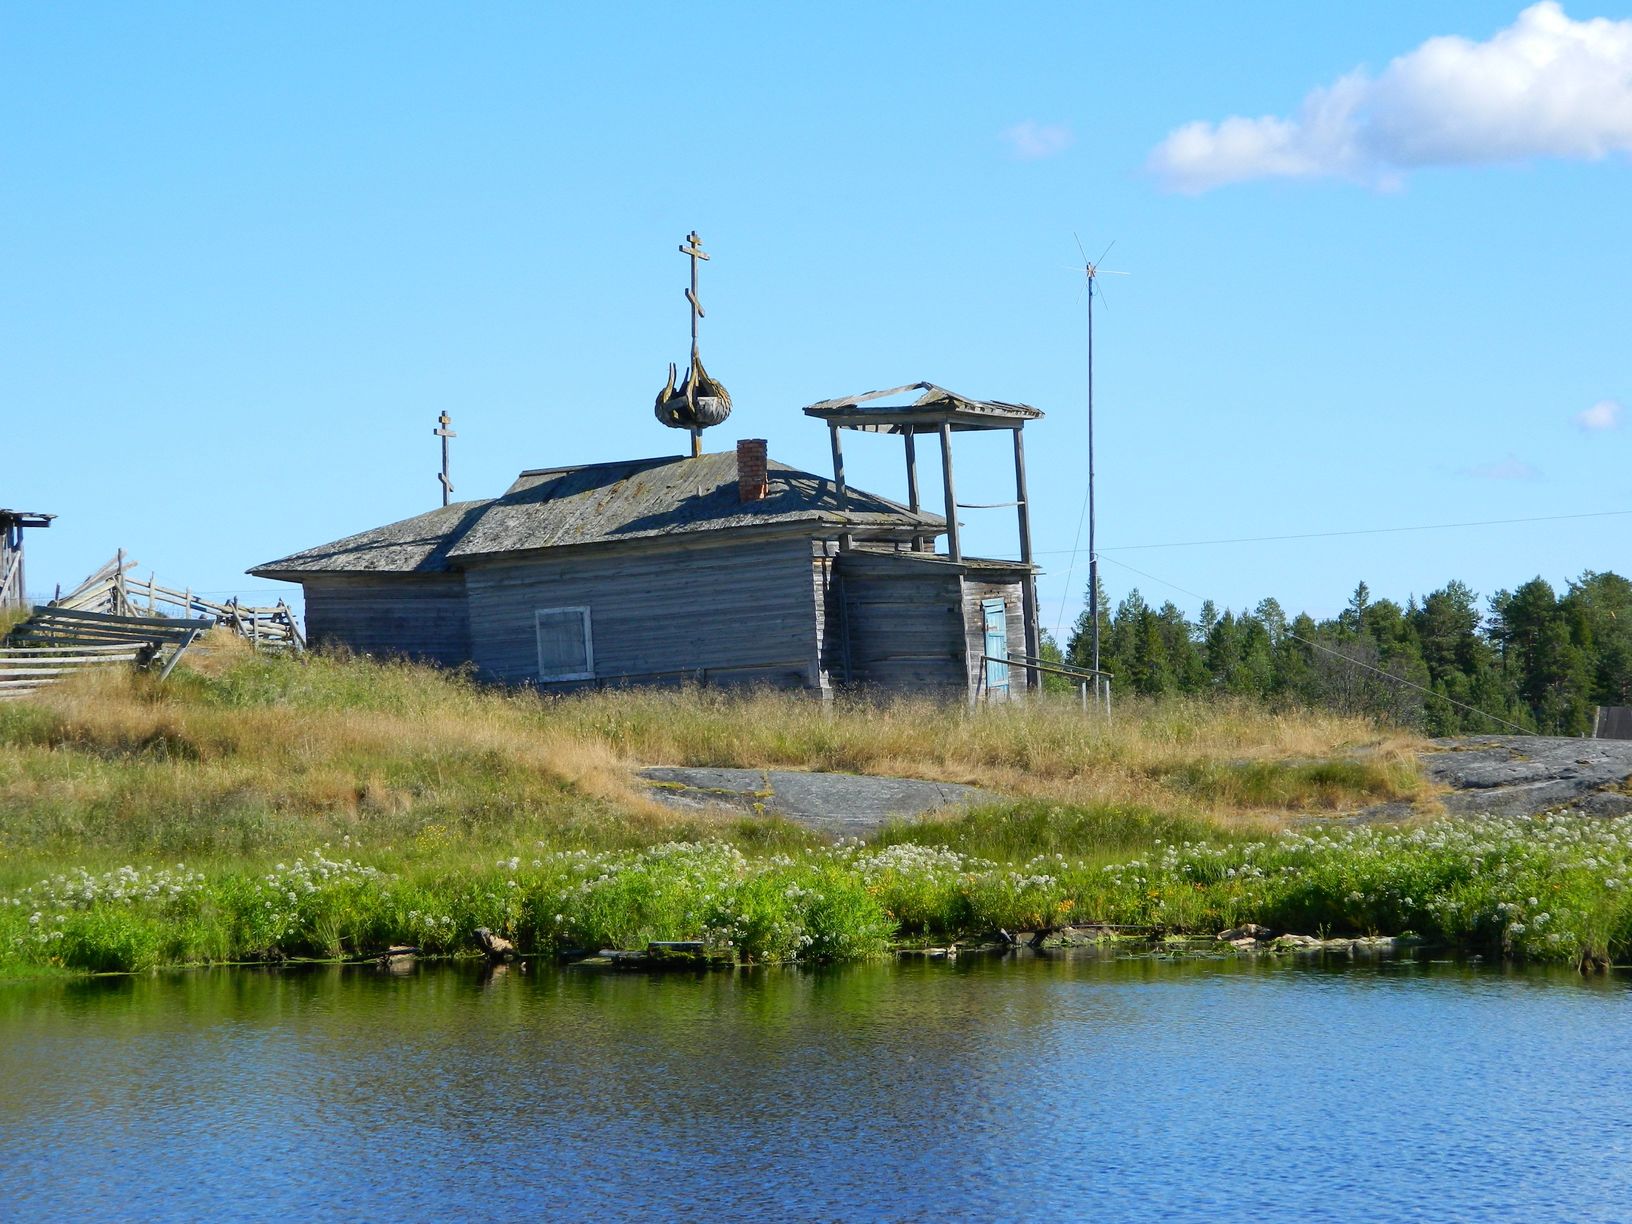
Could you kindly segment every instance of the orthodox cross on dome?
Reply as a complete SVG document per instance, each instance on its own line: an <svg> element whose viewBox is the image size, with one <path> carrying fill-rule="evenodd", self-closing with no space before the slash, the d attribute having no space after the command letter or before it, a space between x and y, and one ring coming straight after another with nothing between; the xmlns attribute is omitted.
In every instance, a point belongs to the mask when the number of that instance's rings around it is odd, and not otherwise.
<svg viewBox="0 0 1632 1224"><path fill-rule="evenodd" d="M701 454L701 433L703 429L722 423L731 412L731 398L724 386L707 373L700 358L698 341L700 320L706 316L698 295L698 263L711 257L702 249L700 237L694 229L677 249L690 259L690 284L685 293L689 308L691 335L690 363L683 381L677 386L675 382L676 368L671 362L667 382L656 398L654 412L658 420L668 427L688 430L691 435L693 457Z"/></svg>
<svg viewBox="0 0 1632 1224"><path fill-rule="evenodd" d="M450 496L454 488L449 475L449 439L458 436L451 428L451 419L445 410L438 417L439 427L433 430L433 435L441 438L442 466L439 478L442 488L442 505L447 506L450 502Z"/></svg>
<svg viewBox="0 0 1632 1224"><path fill-rule="evenodd" d="M691 308L691 330L692 358L695 363L698 349L699 320L706 316L698 297L698 261L709 261L710 256L702 250L698 233L694 230L689 234L685 243L678 248L680 252L688 256L691 262L690 287L684 292Z"/></svg>

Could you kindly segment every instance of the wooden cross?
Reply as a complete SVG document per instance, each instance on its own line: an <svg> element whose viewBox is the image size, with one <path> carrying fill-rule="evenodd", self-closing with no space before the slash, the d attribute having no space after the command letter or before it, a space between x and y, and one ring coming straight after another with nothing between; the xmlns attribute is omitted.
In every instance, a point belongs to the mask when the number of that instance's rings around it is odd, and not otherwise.
<svg viewBox="0 0 1632 1224"><path fill-rule="evenodd" d="M691 261L691 284L685 295L692 309L691 327L693 356L696 356L698 336L698 322L705 314L698 298L698 260L707 261L711 257L702 250L698 233L694 229L688 236L687 241L678 248L681 253L688 255Z"/></svg>
<svg viewBox="0 0 1632 1224"><path fill-rule="evenodd" d="M439 416L439 428L433 430L433 435L441 438L442 462L442 469L439 475L439 479L442 486L442 505L447 506L450 501L450 495L454 488L449 476L449 439L457 436L456 432L450 429L451 419L445 410Z"/></svg>

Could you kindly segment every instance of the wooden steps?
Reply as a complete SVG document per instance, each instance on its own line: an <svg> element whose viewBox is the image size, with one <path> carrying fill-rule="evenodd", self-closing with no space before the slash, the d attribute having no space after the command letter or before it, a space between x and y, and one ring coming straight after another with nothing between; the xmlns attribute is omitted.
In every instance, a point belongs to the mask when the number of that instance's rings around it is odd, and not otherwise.
<svg viewBox="0 0 1632 1224"><path fill-rule="evenodd" d="M210 625L208 621L146 616L125 616L52 606L35 607L30 618L13 628L0 650L0 700L26 697L83 670L131 665L160 668L160 678L167 676L189 644Z"/></svg>

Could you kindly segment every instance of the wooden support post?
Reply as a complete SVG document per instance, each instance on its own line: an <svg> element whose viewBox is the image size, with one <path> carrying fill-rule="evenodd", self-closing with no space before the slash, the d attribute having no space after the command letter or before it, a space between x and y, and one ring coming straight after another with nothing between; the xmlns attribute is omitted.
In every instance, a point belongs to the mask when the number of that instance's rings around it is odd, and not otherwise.
<svg viewBox="0 0 1632 1224"><path fill-rule="evenodd" d="M943 420L939 425L939 432L943 472L943 481L949 556L952 561L961 561L962 557L957 520L957 510L952 463L950 423Z"/></svg>
<svg viewBox="0 0 1632 1224"><path fill-rule="evenodd" d="M835 491L838 504L841 511L848 510L848 500L839 430L837 424L830 424L830 441L833 460ZM841 533L839 540L841 551L849 552L852 546L851 534L847 531Z"/></svg>
<svg viewBox="0 0 1632 1224"><path fill-rule="evenodd" d="M1033 659L1040 658L1040 628L1035 576L1030 570L1033 556L1026 476L1021 426L1016 426L1013 431L1020 560L1029 569L1022 581L1024 632L1027 655ZM1041 688L1041 676L1035 667L1028 666L1026 672L1026 687L1033 692Z"/></svg>
<svg viewBox="0 0 1632 1224"><path fill-rule="evenodd" d="M915 434L911 425L907 425L904 436L907 477L908 509L915 514L919 513L921 506L916 461ZM915 552L923 550L923 539L915 534L912 541L912 548Z"/></svg>
<svg viewBox="0 0 1632 1224"><path fill-rule="evenodd" d="M0 587L0 607L7 606L8 602L14 602L17 607L26 609L29 605L27 594L23 527L19 523L7 529L9 546L13 556L10 573L5 576L13 588L9 591Z"/></svg>

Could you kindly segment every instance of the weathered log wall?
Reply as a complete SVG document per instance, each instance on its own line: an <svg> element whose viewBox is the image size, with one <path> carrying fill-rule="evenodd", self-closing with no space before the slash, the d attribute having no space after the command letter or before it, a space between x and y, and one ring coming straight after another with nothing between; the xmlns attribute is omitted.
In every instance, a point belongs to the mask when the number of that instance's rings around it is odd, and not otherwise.
<svg viewBox="0 0 1632 1224"><path fill-rule="evenodd" d="M471 658L464 576L458 573L445 574L311 575L303 577L308 640L315 646L344 646L361 653L414 658L454 667Z"/></svg>
<svg viewBox="0 0 1632 1224"><path fill-rule="evenodd" d="M780 687L819 688L821 683L819 619L813 587L811 544L806 538L723 542L682 548L674 541L578 555L550 554L477 563L466 571L472 655L481 675L514 683L539 680L536 612L544 608L589 608L595 683L764 683Z"/></svg>

